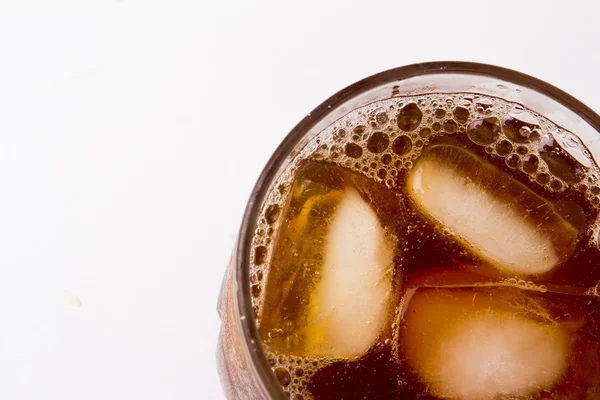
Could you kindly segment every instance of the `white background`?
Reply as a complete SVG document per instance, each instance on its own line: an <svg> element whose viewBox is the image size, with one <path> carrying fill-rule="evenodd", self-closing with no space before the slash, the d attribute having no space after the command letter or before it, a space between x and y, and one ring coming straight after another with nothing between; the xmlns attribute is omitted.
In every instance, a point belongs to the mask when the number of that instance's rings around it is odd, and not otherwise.
<svg viewBox="0 0 600 400"><path fill-rule="evenodd" d="M22 2L1 0L0 9L0 399L118 400L123 399L219 399L223 397L215 369L215 348L219 322L215 309L221 280L249 192L272 151L296 122L331 94L361 78L388 68L416 62L447 59L487 62L520 70L559 86L599 111L600 6L568 1L553 2L363 1L361 6L350 1L188 1L110 0Z"/></svg>

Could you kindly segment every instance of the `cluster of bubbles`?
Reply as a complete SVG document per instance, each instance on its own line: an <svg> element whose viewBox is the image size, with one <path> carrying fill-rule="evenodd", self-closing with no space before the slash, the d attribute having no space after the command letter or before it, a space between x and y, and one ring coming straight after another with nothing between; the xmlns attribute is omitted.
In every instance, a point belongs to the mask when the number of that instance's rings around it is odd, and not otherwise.
<svg viewBox="0 0 600 400"><path fill-rule="evenodd" d="M399 188L407 171L411 169L423 150L433 139L460 135L482 150L495 165L518 174L552 193L561 193L573 188L580 193L595 210L600 209L600 174L589 152L578 137L556 125L545 117L518 104L493 97L469 93L431 94L391 98L354 110L314 137L286 167L271 187L257 222L251 254L251 292L255 315L258 323L268 272L268 263L277 224L288 197L288 192L297 170L304 160L310 159L331 162L367 176L392 188ZM313 372L333 361L320 359L287 357L270 355L269 359L277 377L287 393L299 400L313 398L304 388L306 381ZM547 288L516 278L509 278L502 283L520 288L545 292ZM600 218L589 230L591 245L600 246ZM600 289L594 288L588 292L598 295Z"/></svg>
<svg viewBox="0 0 600 400"><path fill-rule="evenodd" d="M526 281L518 277L512 278L507 278L502 281L502 283L508 286L518 287L519 289L537 291L543 293L547 292L547 289L545 285L538 285L531 281Z"/></svg>
<svg viewBox="0 0 600 400"><path fill-rule="evenodd" d="M446 95L426 95L383 102L364 110L359 110L336 124L328 135L320 137L320 144L311 157L325 159L367 175L392 187L396 187L400 182L401 171L410 169L424 147L435 137L462 134L492 157L502 158L507 169L521 171L532 181L552 192L560 192L573 185L579 185L578 190L587 193L591 201L600 204L600 187L589 185L597 182L597 174L588 176L591 157L577 137L552 124L549 120L518 105L495 98L465 94Z"/></svg>
<svg viewBox="0 0 600 400"><path fill-rule="evenodd" d="M325 360L316 358L291 356L278 355L273 353L267 353L267 359L269 364L273 370L276 377L283 389L285 394L292 400L306 400L314 398L306 388L308 383L313 374L323 367L331 363L333 360Z"/></svg>

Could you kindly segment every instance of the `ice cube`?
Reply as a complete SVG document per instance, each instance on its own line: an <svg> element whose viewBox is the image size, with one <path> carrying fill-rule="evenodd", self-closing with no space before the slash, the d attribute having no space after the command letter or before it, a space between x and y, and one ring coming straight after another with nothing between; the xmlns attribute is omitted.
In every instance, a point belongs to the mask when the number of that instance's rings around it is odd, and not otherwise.
<svg viewBox="0 0 600 400"><path fill-rule="evenodd" d="M290 189L290 200L281 213L279 225L265 274L266 285L261 288L259 278L255 277L256 294L263 295L264 302L259 313L259 333L267 346L280 354L349 357L361 354L371 346L380 334L390 309L392 279L401 279L397 273L392 277L392 262L396 239L401 230L396 224L404 224L405 210L396 193L365 176L331 164L311 161L305 164L298 172Z"/></svg>
<svg viewBox="0 0 600 400"><path fill-rule="evenodd" d="M380 334L388 315L391 288L393 248L375 213L353 188L345 189L329 229L321 279L311 297L307 325L304 332L305 338L305 354L338 357L350 357L363 354L372 346Z"/></svg>
<svg viewBox="0 0 600 400"><path fill-rule="evenodd" d="M577 229L563 218L551 203L508 175L472 153L450 145L439 145L433 147L420 158L408 177L407 191L417 208L433 220L449 229L452 234L467 245L477 256L491 263L504 272L522 275L546 273L551 270L573 249L578 233Z"/></svg>
<svg viewBox="0 0 600 400"><path fill-rule="evenodd" d="M494 398L501 396L520 397L551 389L567 371L569 351L569 336L540 303L528 298L524 292L511 288L448 289L422 288L413 291L405 303L402 313L401 346L403 356L425 385L429 386L431 393L441 398L473 399Z"/></svg>

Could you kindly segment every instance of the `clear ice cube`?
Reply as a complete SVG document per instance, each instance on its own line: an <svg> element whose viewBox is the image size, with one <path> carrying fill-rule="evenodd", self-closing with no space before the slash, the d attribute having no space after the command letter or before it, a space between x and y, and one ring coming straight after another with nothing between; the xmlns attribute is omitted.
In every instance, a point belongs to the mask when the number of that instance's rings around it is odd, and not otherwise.
<svg viewBox="0 0 600 400"><path fill-rule="evenodd" d="M385 187L363 176L326 163L311 162L297 174L293 187L290 203L286 208L273 252L259 326L261 335L273 349L282 354L351 358L365 353L376 341L388 323L391 316L394 270L393 265L396 243L394 229L382 222L380 214L388 214L387 221L397 221L404 211L400 209L398 196Z"/></svg>
<svg viewBox="0 0 600 400"><path fill-rule="evenodd" d="M364 354L377 339L389 313L393 256L393 249L375 213L353 188L345 189L332 220L326 240L325 252L320 280L310 298L309 309L305 331L305 354L338 357L350 357Z"/></svg>
<svg viewBox="0 0 600 400"><path fill-rule="evenodd" d="M578 321L558 321L545 305L547 298L536 297L521 289L501 287L472 287L460 289L428 288L413 289L407 294L401 313L400 345L403 359L410 364L421 382L428 387L431 393L441 398L476 400L486 398L526 398L530 395L550 390L568 373L574 334L573 327Z"/></svg>
<svg viewBox="0 0 600 400"><path fill-rule="evenodd" d="M437 145L429 149L418 161L408 176L406 193L421 212L442 226L446 231L463 243L478 257L490 263L502 271L514 275L536 275L549 272L570 254L576 244L578 230L558 213L552 202L539 196L526 186L481 158L467 151L451 145Z"/></svg>

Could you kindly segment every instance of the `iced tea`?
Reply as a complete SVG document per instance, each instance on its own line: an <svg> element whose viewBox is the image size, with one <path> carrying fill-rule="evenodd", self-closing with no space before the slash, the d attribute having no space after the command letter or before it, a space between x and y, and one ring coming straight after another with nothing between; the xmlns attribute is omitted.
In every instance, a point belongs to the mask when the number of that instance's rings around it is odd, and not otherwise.
<svg viewBox="0 0 600 400"><path fill-rule="evenodd" d="M580 137L521 104L478 93L458 92L396 96L354 109L310 139L271 185L257 222L251 251L250 292L262 345L279 383L291 399L600 399L600 329L598 221L600 198L600 173L594 157Z"/></svg>

